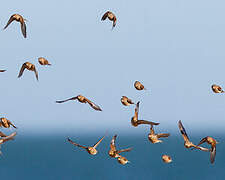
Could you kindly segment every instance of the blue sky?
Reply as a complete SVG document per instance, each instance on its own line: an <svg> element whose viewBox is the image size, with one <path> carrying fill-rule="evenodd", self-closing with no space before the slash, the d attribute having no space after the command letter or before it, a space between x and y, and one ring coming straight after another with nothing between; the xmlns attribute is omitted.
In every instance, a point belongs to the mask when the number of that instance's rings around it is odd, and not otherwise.
<svg viewBox="0 0 225 180"><path fill-rule="evenodd" d="M194 132L222 131L225 124L224 119L225 98L224 94L214 94L211 90L211 86L214 82L225 88L225 42L224 1L214 1L204 0L196 1L172 0L146 1L105 1L101 0L93 1L39 1L33 2L21 0L20 3L2 2L0 9L1 18L0 23L2 29L12 14L18 13L28 20L27 25L27 39L24 39L21 33L19 24L14 22L5 30L0 32L1 63L0 69L8 69L5 73L0 73L1 87L1 116L7 117L18 126L20 132L37 133L49 132L53 133L70 132L115 131L123 131L134 132L134 128L130 124L130 119L134 112L134 107L124 107L120 102L121 95L125 95L136 101L140 101L140 118L160 122L160 129L178 132L177 123L180 118L186 127ZM79 94L82 94L102 107L103 112L96 112L87 105L76 102L68 102L64 104L56 104L54 100L62 100ZM22 78L17 78L20 67L26 60L37 65L39 76L39 82L37 82L33 72L24 72ZM118 20L116 27L111 31L111 21L100 22L101 17L107 9L114 12ZM136 91L133 86L134 80L140 80L148 90L144 92ZM52 63L52 67L43 67L39 65L37 59L41 56L45 57ZM142 132L146 127L138 127L135 132Z"/></svg>

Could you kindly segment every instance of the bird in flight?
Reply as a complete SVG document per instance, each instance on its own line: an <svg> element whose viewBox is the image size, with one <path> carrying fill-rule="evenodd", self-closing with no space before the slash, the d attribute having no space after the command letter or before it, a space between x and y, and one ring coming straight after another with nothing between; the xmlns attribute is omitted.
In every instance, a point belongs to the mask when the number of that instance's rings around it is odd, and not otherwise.
<svg viewBox="0 0 225 180"><path fill-rule="evenodd" d="M64 100L60 101L56 101L56 103L62 103L72 100L77 100L82 103L87 103L94 109L98 111L102 111L102 109L97 105L90 100L85 97L81 95L77 95L79 96L74 97Z"/></svg>
<svg viewBox="0 0 225 180"><path fill-rule="evenodd" d="M114 135L111 141L110 145L110 149L108 153L110 157L116 158L120 156L120 153L124 152L128 152L131 151L132 148L123 149L119 150L116 149L115 140L116 142L117 135Z"/></svg>
<svg viewBox="0 0 225 180"><path fill-rule="evenodd" d="M146 89L143 84L142 85L139 81L135 81L134 86L137 90L146 90Z"/></svg>
<svg viewBox="0 0 225 180"><path fill-rule="evenodd" d="M48 60L43 57L39 57L38 60L38 62L42 65L51 65L48 61Z"/></svg>
<svg viewBox="0 0 225 180"><path fill-rule="evenodd" d="M155 132L153 126L154 125L151 125L150 132L148 135L148 137L149 141L153 143L154 144L155 143L159 143L164 142L158 138L164 137L168 137L171 135L169 133L165 133L155 134Z"/></svg>
<svg viewBox="0 0 225 180"><path fill-rule="evenodd" d="M136 105L135 111L135 115L131 118L131 124L135 127L136 127L141 124L148 124L152 126L153 125L158 125L161 123L157 123L145 120L138 120L139 106L140 100Z"/></svg>
<svg viewBox="0 0 225 180"><path fill-rule="evenodd" d="M135 103L132 102L132 100L125 96L123 96L122 95L121 102L124 106L128 106Z"/></svg>
<svg viewBox="0 0 225 180"><path fill-rule="evenodd" d="M108 11L102 16L101 20L103 21L106 20L107 17L110 21L114 21L113 22L112 30L116 25L117 19L116 17L112 12Z"/></svg>
<svg viewBox="0 0 225 180"><path fill-rule="evenodd" d="M179 119L178 126L179 128L184 140L184 146L187 148L193 148L191 147L196 148L203 151L209 151L209 149L196 145L195 145L190 141L186 132L183 126L181 121Z"/></svg>
<svg viewBox="0 0 225 180"><path fill-rule="evenodd" d="M11 23L11 22L15 21L14 20L18 22L20 22L21 26L21 30L24 37L25 39L27 37L26 32L26 24L25 23L26 19L24 19L21 15L17 14L13 14L8 21L5 27L3 28L6 29Z"/></svg>
<svg viewBox="0 0 225 180"><path fill-rule="evenodd" d="M171 163L172 162L172 158L170 156L166 155L162 155L162 158L163 162L167 163Z"/></svg>
<svg viewBox="0 0 225 180"><path fill-rule="evenodd" d="M29 62L25 62L22 66L19 73L18 78L20 78L23 74L24 70L26 69L30 71L34 71L37 81L38 79L38 74L36 70L35 65Z"/></svg>
<svg viewBox="0 0 225 180"><path fill-rule="evenodd" d="M86 150L89 154L94 155L96 155L98 151L96 149L97 147L104 138L106 136L103 136L95 145L87 147L81 145L74 142L70 139L68 137L67 139L70 143L78 147L80 147Z"/></svg>
<svg viewBox="0 0 225 180"><path fill-rule="evenodd" d="M224 93L224 91L219 85L213 84L211 87L214 93Z"/></svg>
<svg viewBox="0 0 225 180"><path fill-rule="evenodd" d="M213 164L215 160L216 152L216 145L218 142L213 138L208 136L204 138L199 142L200 143L196 146L199 146L204 143L206 142L211 145L210 154L210 162Z"/></svg>
<svg viewBox="0 0 225 180"><path fill-rule="evenodd" d="M11 121L5 118L0 118L0 127L10 128L8 127L13 126L15 128L17 128Z"/></svg>

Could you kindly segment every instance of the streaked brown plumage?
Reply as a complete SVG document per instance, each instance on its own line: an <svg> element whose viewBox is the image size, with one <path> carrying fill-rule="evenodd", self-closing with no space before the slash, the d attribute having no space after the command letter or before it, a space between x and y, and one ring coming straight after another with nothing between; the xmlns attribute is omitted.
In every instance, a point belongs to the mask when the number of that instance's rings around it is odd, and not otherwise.
<svg viewBox="0 0 225 180"><path fill-rule="evenodd" d="M135 127L136 127L141 124L147 124L152 126L153 125L158 125L161 123L157 123L145 120L138 120L139 106L140 100L136 105L135 111L135 115L131 118L131 124Z"/></svg>
<svg viewBox="0 0 225 180"><path fill-rule="evenodd" d="M124 106L128 106L135 103L132 102L132 100L125 96L123 96L122 95L121 102Z"/></svg>
<svg viewBox="0 0 225 180"><path fill-rule="evenodd" d="M21 15L17 14L13 14L8 21L5 27L3 28L6 29L9 25L9 24L15 20L15 21L20 22L21 26L21 30L24 37L25 39L26 37L26 27L25 20Z"/></svg>
<svg viewBox="0 0 225 180"><path fill-rule="evenodd" d="M13 139L17 133L15 132L13 133L8 136L4 137L0 139L0 145L10 140L14 140Z"/></svg>
<svg viewBox="0 0 225 180"><path fill-rule="evenodd" d="M163 162L167 163L171 163L172 162L172 158L171 157L167 155L163 155L162 158Z"/></svg>
<svg viewBox="0 0 225 180"><path fill-rule="evenodd" d="M120 164L124 165L130 162L129 160L128 162L128 159L120 155L117 159Z"/></svg>
<svg viewBox="0 0 225 180"><path fill-rule="evenodd" d="M179 119L178 126L179 128L184 140L184 146L187 148L193 148L191 147L196 148L203 151L209 151L209 149L201 147L202 146L195 145L190 141L186 132L180 120Z"/></svg>
<svg viewBox="0 0 225 180"><path fill-rule="evenodd" d="M139 81L135 81L134 86L137 90L146 90L146 89L143 84L142 85Z"/></svg>
<svg viewBox="0 0 225 180"><path fill-rule="evenodd" d="M9 120L5 118L0 118L0 127L9 128L10 126L14 126L12 127L17 128L14 124L11 124L13 123Z"/></svg>
<svg viewBox="0 0 225 180"><path fill-rule="evenodd" d="M19 73L18 78L20 78L23 74L24 70L26 69L30 71L34 71L37 81L38 79L38 74L36 70L35 65L29 62L25 62L22 66Z"/></svg>
<svg viewBox="0 0 225 180"><path fill-rule="evenodd" d="M224 91L219 85L213 84L211 87L214 93L224 93Z"/></svg>
<svg viewBox="0 0 225 180"><path fill-rule="evenodd" d="M116 158L120 156L120 153L124 152L128 152L131 151L132 148L123 149L119 150L116 149L115 143L117 135L114 135L111 141L110 145L110 149L108 153L110 157Z"/></svg>
<svg viewBox="0 0 225 180"><path fill-rule="evenodd" d="M7 70L0 70L0 72L5 72Z"/></svg>
<svg viewBox="0 0 225 180"><path fill-rule="evenodd" d="M159 143L164 142L158 138L164 137L168 137L171 135L169 133L165 133L155 134L153 126L151 126L150 131L149 135L148 133L148 138L150 142L154 143L152 144L156 143Z"/></svg>
<svg viewBox="0 0 225 180"><path fill-rule="evenodd" d="M99 106L95 104L91 101L85 97L81 95L77 95L79 96L74 97L64 100L60 101L56 101L56 103L63 103L70 100L77 100L82 103L87 103L94 109L98 111L102 111L102 110Z"/></svg>
<svg viewBox="0 0 225 180"><path fill-rule="evenodd" d="M42 65L51 65L48 61L48 60L43 57L39 57L38 60L38 62Z"/></svg>
<svg viewBox="0 0 225 180"><path fill-rule="evenodd" d="M211 145L210 154L210 162L213 163L214 163L216 154L216 145L218 142L213 138L208 136L204 138L199 142L198 146L206 142Z"/></svg>
<svg viewBox="0 0 225 180"><path fill-rule="evenodd" d="M96 149L97 147L104 138L106 136L103 136L95 145L87 147L80 145L74 142L68 138L67 139L70 143L78 147L80 147L86 150L89 154L94 155L96 155L98 151Z"/></svg>
<svg viewBox="0 0 225 180"><path fill-rule="evenodd" d="M107 17L110 21L114 21L113 22L112 30L116 25L117 19L116 17L112 12L108 11L102 16L101 20L103 21L106 20Z"/></svg>

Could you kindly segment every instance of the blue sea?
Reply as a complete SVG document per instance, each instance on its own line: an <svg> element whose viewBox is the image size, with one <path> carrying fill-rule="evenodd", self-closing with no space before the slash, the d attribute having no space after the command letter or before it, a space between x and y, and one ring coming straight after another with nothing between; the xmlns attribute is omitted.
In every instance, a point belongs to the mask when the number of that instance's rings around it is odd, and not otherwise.
<svg viewBox="0 0 225 180"><path fill-rule="evenodd" d="M130 163L123 165L119 164L116 159L109 157L107 153L109 149L109 144L112 137L108 135L97 148L98 154L94 156L90 155L83 149L74 146L66 141L67 136L63 136L45 135L47 136L34 137L18 136L14 141L10 141L2 145L1 149L3 154L0 158L0 174L1 180L38 180L42 179L51 180L72 180L76 179L87 180L142 180L203 180L225 180L225 157L224 153L225 145L222 141L217 146L217 152L216 159L214 164L210 164L209 156L209 152L202 152L198 150L190 150L183 147L183 140L181 136L176 136L165 139L163 143L157 144L152 144L148 141L147 136L141 135L119 135L116 142L118 149L132 147L132 151L121 153L129 159ZM103 135L89 135L83 136L77 135L69 137L74 141L83 145L93 145ZM166 153L172 157L173 162L169 164L163 163L161 156ZM193 136L190 141L197 143L202 138ZM225 136L220 136L218 140L224 139Z"/></svg>

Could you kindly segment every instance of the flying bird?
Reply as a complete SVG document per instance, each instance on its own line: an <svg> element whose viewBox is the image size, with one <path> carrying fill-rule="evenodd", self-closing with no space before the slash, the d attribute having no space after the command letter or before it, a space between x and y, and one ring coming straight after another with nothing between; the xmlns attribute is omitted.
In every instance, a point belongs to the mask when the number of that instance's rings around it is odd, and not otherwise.
<svg viewBox="0 0 225 180"><path fill-rule="evenodd" d="M146 90L146 89L143 84L138 81L135 81L134 86L137 90Z"/></svg>
<svg viewBox="0 0 225 180"><path fill-rule="evenodd" d="M22 66L19 73L18 78L20 78L23 74L24 70L26 69L30 71L34 71L37 81L38 79L38 72L36 70L35 65L29 62L25 62Z"/></svg>
<svg viewBox="0 0 225 180"><path fill-rule="evenodd" d="M124 106L128 106L132 104L134 104L134 102L132 102L132 100L125 96L123 96L122 95L121 102Z"/></svg>
<svg viewBox="0 0 225 180"><path fill-rule="evenodd" d="M148 124L152 126L153 125L158 125L161 123L157 123L145 120L138 120L139 106L140 100L136 105L135 111L135 115L131 118L131 124L135 127L136 127L141 124Z"/></svg>
<svg viewBox="0 0 225 180"><path fill-rule="evenodd" d="M39 57L38 60L38 62L42 65L51 65L48 61L48 60L43 57Z"/></svg>
<svg viewBox="0 0 225 180"><path fill-rule="evenodd" d="M67 101L73 100L77 100L82 103L87 103L94 109L98 111L102 111L102 109L97 105L85 97L81 95L77 95L79 96L74 97L64 100L60 101L56 101L56 103L63 103Z"/></svg>
<svg viewBox="0 0 225 180"><path fill-rule="evenodd" d="M94 146L86 147L76 143L71 140L72 139L67 138L68 141L72 144L78 147L80 147L86 150L89 154L94 155L96 155L98 151L96 149L97 147L104 138L106 136L103 136Z"/></svg>
<svg viewBox="0 0 225 180"><path fill-rule="evenodd" d="M159 143L164 142L158 138L164 137L168 137L171 135L169 133L165 133L155 134L155 132L153 126L151 126L150 130L150 134L149 132L148 137L149 141L153 143L154 144L155 143Z"/></svg>
<svg viewBox="0 0 225 180"><path fill-rule="evenodd" d="M162 158L163 162L167 163L171 163L172 162L172 158L171 157L167 155L163 155Z"/></svg>
<svg viewBox="0 0 225 180"><path fill-rule="evenodd" d="M13 133L8 136L4 137L0 139L0 145L10 140L13 140L15 136L17 133L15 132Z"/></svg>
<svg viewBox="0 0 225 180"><path fill-rule="evenodd" d="M0 70L0 72L5 72L7 70Z"/></svg>
<svg viewBox="0 0 225 180"><path fill-rule="evenodd" d="M208 136L204 138L199 142L200 143L196 146L198 146L206 142L211 145L210 154L210 162L213 164L215 160L216 152L216 145L218 142L213 138Z"/></svg>
<svg viewBox="0 0 225 180"><path fill-rule="evenodd" d="M110 145L110 149L108 153L110 157L116 158L120 156L120 153L124 152L128 152L131 151L132 148L123 149L119 150L116 149L116 147L115 143L117 135L114 135L111 141Z"/></svg>
<svg viewBox="0 0 225 180"><path fill-rule="evenodd" d="M128 162L128 159L120 155L117 159L120 164L124 165L130 162L129 160Z"/></svg>
<svg viewBox="0 0 225 180"><path fill-rule="evenodd" d="M178 126L179 128L184 140L184 146L187 148L193 148L191 147L196 148L203 151L209 151L209 149L201 147L202 146L195 145L190 141L186 132L183 126L181 121L179 119Z"/></svg>
<svg viewBox="0 0 225 180"><path fill-rule="evenodd" d="M27 35L26 34L26 24L25 23L26 19L24 19L21 15L17 14L13 14L8 21L5 27L3 28L6 29L11 23L11 22L15 21L14 20L18 22L20 22L21 26L21 30L24 37L25 39Z"/></svg>
<svg viewBox="0 0 225 180"><path fill-rule="evenodd" d="M224 91L219 85L213 84L211 87L214 93L224 93Z"/></svg>
<svg viewBox="0 0 225 180"><path fill-rule="evenodd" d="M112 30L116 25L117 19L116 17L112 12L108 11L102 16L101 20L103 21L106 20L107 17L110 21L114 21L113 22Z"/></svg>
<svg viewBox="0 0 225 180"><path fill-rule="evenodd" d="M9 128L10 126L14 126L12 127L17 128L11 121L5 118L0 118L0 127Z"/></svg>

